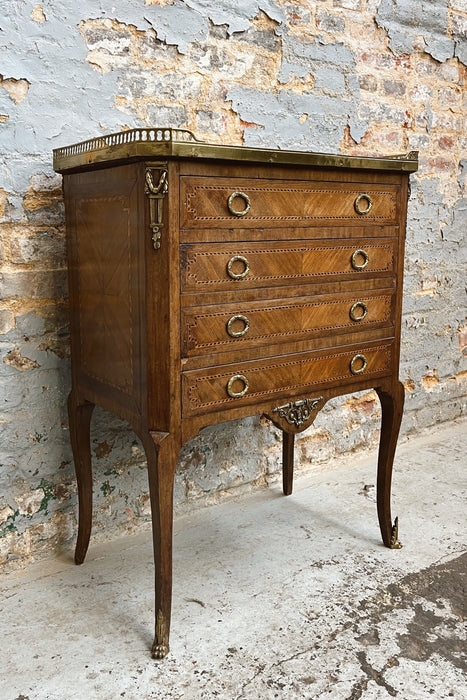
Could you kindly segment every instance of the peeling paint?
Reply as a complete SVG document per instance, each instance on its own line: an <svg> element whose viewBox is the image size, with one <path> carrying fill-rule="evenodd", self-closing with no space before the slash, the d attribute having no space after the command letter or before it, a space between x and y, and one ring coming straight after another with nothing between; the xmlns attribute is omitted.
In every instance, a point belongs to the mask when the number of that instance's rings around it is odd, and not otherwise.
<svg viewBox="0 0 467 700"><path fill-rule="evenodd" d="M15 512L11 507L7 506L6 506L0 509L0 525L4 523L15 514Z"/></svg>
<svg viewBox="0 0 467 700"><path fill-rule="evenodd" d="M15 524L15 520L20 514L19 509L15 511L8 509L9 513L6 519L0 525L0 538L6 538L7 536L17 532L17 528ZM2 563L1 558L0 559L0 563ZM6 510L5 508L1 511Z"/></svg>
<svg viewBox="0 0 467 700"><path fill-rule="evenodd" d="M26 96L29 89L30 85L28 81L24 79L6 78L0 75L0 87L6 90L11 98L15 105L17 105L24 100Z"/></svg>
<svg viewBox="0 0 467 700"><path fill-rule="evenodd" d="M300 94L282 89L278 94L265 93L251 88L236 88L227 94L227 99L232 100L233 108L244 122L254 124L254 129L245 129L245 141L248 145L259 146L272 142L283 148L300 148L327 151L338 150L346 126L349 125L352 138L358 143L366 131L369 124L357 116L360 99L360 88L355 76L355 58L349 48L339 43L326 44L318 41L300 42L286 33L282 36L283 46L282 62L278 80L286 85L293 75L302 79L311 76L314 85Z"/></svg>
<svg viewBox="0 0 467 700"><path fill-rule="evenodd" d="M265 13L269 18L279 23L285 19L282 11L279 5L273 0L239 0L233 5L230 0L184 0L187 5L199 11L200 14L207 17L216 25L227 25L230 34L247 30L252 19L261 11Z"/></svg>
<svg viewBox="0 0 467 700"><path fill-rule="evenodd" d="M36 4L30 14L31 19L39 23L42 23L46 21L46 16L43 9L43 6L39 4Z"/></svg>
<svg viewBox="0 0 467 700"><path fill-rule="evenodd" d="M18 505L18 515L24 515L31 516L35 513L42 509L41 506L43 502L44 498L44 490L39 488L32 492L23 496L15 498Z"/></svg>
<svg viewBox="0 0 467 700"><path fill-rule="evenodd" d="M43 492L43 497L40 504L39 511L43 511L48 512L49 501L56 498L55 491L55 487L54 483L49 481L45 479L41 479L40 488Z"/></svg>
<svg viewBox="0 0 467 700"><path fill-rule="evenodd" d="M428 3L423 0L382 0L376 15L377 24L387 30L389 36L391 49L396 55L412 53L418 36L423 36L424 50L439 62L447 60L455 55L455 43L447 34L449 21L448 12L448 0L432 0Z"/></svg>

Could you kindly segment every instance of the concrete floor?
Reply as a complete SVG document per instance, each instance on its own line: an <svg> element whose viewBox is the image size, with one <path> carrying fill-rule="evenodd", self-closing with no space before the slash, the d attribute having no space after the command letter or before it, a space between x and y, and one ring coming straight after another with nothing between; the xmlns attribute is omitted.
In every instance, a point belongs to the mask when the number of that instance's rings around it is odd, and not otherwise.
<svg viewBox="0 0 467 700"><path fill-rule="evenodd" d="M328 698L342 700L373 699L466 698L464 604L462 581L466 512L463 497L467 448L467 422L455 422L399 445L393 491L393 513L399 515L402 550L387 550L380 543L374 500L375 455L332 465L296 482L294 496L283 498L278 487L205 509L176 520L173 615L170 656L159 662L150 659L153 628L152 556L149 532L91 547L85 565L74 567L71 552L36 564L25 574L10 575L1 581L0 616L1 633L0 700L138 699L161 698L249 700Z"/></svg>

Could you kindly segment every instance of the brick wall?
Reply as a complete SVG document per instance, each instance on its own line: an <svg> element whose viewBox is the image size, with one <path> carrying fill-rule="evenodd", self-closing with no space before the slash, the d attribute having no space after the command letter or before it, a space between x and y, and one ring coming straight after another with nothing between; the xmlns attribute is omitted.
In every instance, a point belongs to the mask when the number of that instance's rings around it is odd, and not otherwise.
<svg viewBox="0 0 467 700"><path fill-rule="evenodd" d="M0 0L0 290L0 565L8 571L56 548L69 548L76 529L76 496L65 403L69 385L69 345L61 179L51 171L51 149L106 132L142 125L183 125L208 141L371 155L420 150L420 170L413 179L409 206L401 376L406 388L406 409L402 430L406 434L465 413L467 321L465 317L466 205L463 195L466 175L465 99L467 0L294 0L161 0L29 2L25 0ZM176 479L176 502L181 509L278 480L280 445L277 431L264 420L252 418L208 429L184 446ZM149 516L145 466L140 445L128 427L102 411L96 411L92 438L95 474L96 535L104 537L146 526ZM376 446L380 411L373 392L329 402L312 427L297 440L297 466L305 471L337 455Z"/></svg>

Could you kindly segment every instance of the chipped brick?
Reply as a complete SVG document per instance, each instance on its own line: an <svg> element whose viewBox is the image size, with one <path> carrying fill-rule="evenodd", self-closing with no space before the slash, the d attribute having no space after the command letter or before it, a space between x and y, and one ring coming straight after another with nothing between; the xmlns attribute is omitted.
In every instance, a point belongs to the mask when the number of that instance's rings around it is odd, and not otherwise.
<svg viewBox="0 0 467 700"><path fill-rule="evenodd" d="M367 91L374 92L378 89L378 82L376 78L372 75L365 75L359 76L359 80L360 88Z"/></svg>
<svg viewBox="0 0 467 700"><path fill-rule="evenodd" d="M385 94L390 95L394 97L400 97L404 95L406 91L406 86L405 82L386 79L383 82L383 90Z"/></svg>
<svg viewBox="0 0 467 700"><path fill-rule="evenodd" d="M0 335L6 334L15 327L15 317L12 311L8 309L0 309Z"/></svg>
<svg viewBox="0 0 467 700"><path fill-rule="evenodd" d="M426 374L422 377L421 382L422 386L428 391L432 391L432 390L439 385L439 380L437 370L432 370Z"/></svg>
<svg viewBox="0 0 467 700"><path fill-rule="evenodd" d="M330 32L335 33L341 33L345 31L345 18L323 12L318 12L317 17L317 25L321 30Z"/></svg>
<svg viewBox="0 0 467 700"><path fill-rule="evenodd" d="M15 348L3 357L3 363L16 369L20 371L27 371L39 367L39 365L36 361L21 355L21 351L17 348Z"/></svg>

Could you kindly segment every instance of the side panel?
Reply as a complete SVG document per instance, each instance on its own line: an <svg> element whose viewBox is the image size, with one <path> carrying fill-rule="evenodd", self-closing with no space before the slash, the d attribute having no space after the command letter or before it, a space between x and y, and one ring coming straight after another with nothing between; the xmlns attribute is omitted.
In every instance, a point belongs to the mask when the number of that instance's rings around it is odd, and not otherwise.
<svg viewBox="0 0 467 700"><path fill-rule="evenodd" d="M145 330L142 314L145 293L144 260L139 225L142 184L138 182L137 166L129 165L65 176L64 182L68 227L67 232L69 264L73 381L83 398L96 402L138 426L143 412L142 384L145 372L145 360L142 340Z"/></svg>

